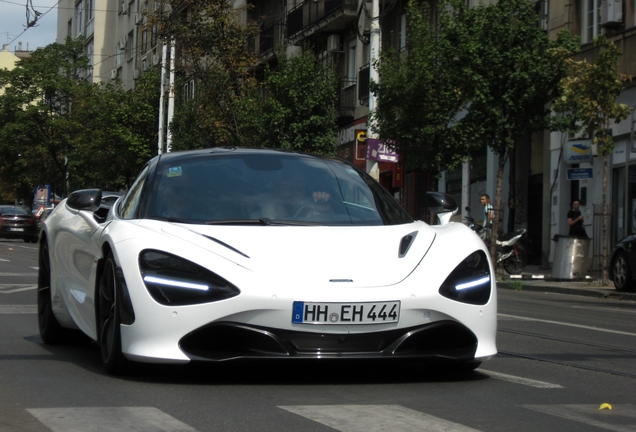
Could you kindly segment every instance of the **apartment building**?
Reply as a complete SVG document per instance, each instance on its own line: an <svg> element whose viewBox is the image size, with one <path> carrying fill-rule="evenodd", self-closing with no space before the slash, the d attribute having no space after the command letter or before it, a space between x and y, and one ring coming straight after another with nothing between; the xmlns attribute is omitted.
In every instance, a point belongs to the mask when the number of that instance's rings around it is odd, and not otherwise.
<svg viewBox="0 0 636 432"><path fill-rule="evenodd" d="M92 68L89 78L94 82L103 82L119 78L127 89L133 88L135 81L150 65L159 63L161 56L161 44L156 35L156 28L152 28L147 21L147 13L160 6L160 2L148 0L61 0L58 5L57 42L62 44L67 37L76 38L81 36L85 38L85 54L89 57Z"/></svg>

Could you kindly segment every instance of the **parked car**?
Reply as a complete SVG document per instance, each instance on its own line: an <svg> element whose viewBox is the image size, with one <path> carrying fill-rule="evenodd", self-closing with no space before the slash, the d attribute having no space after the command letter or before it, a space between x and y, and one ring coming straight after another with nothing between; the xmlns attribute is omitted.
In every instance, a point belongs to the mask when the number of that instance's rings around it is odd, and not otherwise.
<svg viewBox="0 0 636 432"><path fill-rule="evenodd" d="M622 291L633 292L636 288L636 235L631 235L620 240L614 249L610 262L610 277L614 284L616 291Z"/></svg>
<svg viewBox="0 0 636 432"><path fill-rule="evenodd" d="M22 239L26 242L37 243L37 226L36 219L30 209L21 206L11 205L0 205L0 238Z"/></svg>
<svg viewBox="0 0 636 432"><path fill-rule="evenodd" d="M439 216L440 226L413 220L379 183L354 166L340 159L292 152L261 149L217 148L161 154L148 162L125 196L103 208L103 193L96 189L75 191L45 219L39 251L38 315L41 338L48 344L64 342L78 330L98 344L106 371L116 374L126 372L132 362L170 363L221 362L242 359L405 359L447 364L460 370L470 370L496 354L497 304L493 267L484 243L466 226L449 221L457 207L452 197L434 191L427 195L430 210Z"/></svg>

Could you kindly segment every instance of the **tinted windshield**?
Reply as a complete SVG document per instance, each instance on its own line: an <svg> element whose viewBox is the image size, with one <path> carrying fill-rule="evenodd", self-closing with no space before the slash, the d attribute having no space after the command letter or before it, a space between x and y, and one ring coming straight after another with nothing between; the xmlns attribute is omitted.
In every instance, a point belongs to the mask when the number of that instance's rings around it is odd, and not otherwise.
<svg viewBox="0 0 636 432"><path fill-rule="evenodd" d="M324 224L329 225L377 225L407 223L412 221L408 215L379 184L348 164L339 161L286 153L256 154L238 154L232 154L180 159L169 164L159 164L153 184L152 198L149 203L148 217L187 223L229 224L252 223L268 224L276 223Z"/></svg>
<svg viewBox="0 0 636 432"><path fill-rule="evenodd" d="M0 215L29 215L31 214L30 210L29 210L25 208L12 206L0 206Z"/></svg>

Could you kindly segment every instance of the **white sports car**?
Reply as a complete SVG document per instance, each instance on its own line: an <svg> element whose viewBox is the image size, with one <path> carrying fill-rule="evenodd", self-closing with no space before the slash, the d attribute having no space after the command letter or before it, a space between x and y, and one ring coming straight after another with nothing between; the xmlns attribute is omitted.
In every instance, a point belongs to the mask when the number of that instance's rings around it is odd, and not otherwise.
<svg viewBox="0 0 636 432"><path fill-rule="evenodd" d="M484 243L467 226L449 221L457 206L451 196L433 192L426 194L430 210L439 216L440 226L413 220L376 181L349 163L333 158L277 150L216 148L163 154L149 161L124 197L106 196L98 189L76 190L45 220L39 241L38 313L40 333L44 343L62 343L80 331L98 344L106 371L115 374L125 372L130 362L179 363L255 358L268 359L336 358L343 359L410 359L452 364L469 371L496 354L496 289L492 264Z"/></svg>

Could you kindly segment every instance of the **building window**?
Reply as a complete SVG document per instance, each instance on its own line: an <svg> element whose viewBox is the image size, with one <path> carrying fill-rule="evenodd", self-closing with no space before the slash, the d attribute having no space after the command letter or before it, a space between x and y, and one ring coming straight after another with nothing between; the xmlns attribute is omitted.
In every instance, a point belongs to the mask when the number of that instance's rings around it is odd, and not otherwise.
<svg viewBox="0 0 636 432"><path fill-rule="evenodd" d="M84 27L84 4L83 0L81 0L75 5L76 27L76 32L75 36L78 37L83 35Z"/></svg>
<svg viewBox="0 0 636 432"><path fill-rule="evenodd" d="M128 33L128 34L126 46L126 60L130 60L133 58L134 46L134 32L132 31Z"/></svg>
<svg viewBox="0 0 636 432"><path fill-rule="evenodd" d="M141 30L141 54L145 53L148 49L148 30L145 25Z"/></svg>
<svg viewBox="0 0 636 432"><path fill-rule="evenodd" d="M596 36L602 34L602 28L600 24L601 14L601 0L582 0L583 4L582 23L581 27L582 31L581 38L583 43L591 43Z"/></svg>
<svg viewBox="0 0 636 432"><path fill-rule="evenodd" d="M343 82L343 87L347 87L352 86L356 84L357 71L356 64L356 53L357 39L353 39L347 43L346 62L346 76Z"/></svg>
<svg viewBox="0 0 636 432"><path fill-rule="evenodd" d="M116 67L120 67L122 66L123 52L125 50L125 46L122 46L121 41L116 44L116 52L115 59Z"/></svg>
<svg viewBox="0 0 636 432"><path fill-rule="evenodd" d="M195 88L194 84L194 80L189 80L184 86L184 101L189 101L194 99L194 90Z"/></svg>
<svg viewBox="0 0 636 432"><path fill-rule="evenodd" d="M88 63L89 67L92 67L94 63L93 61L94 53L94 41L92 38L85 46L85 54L88 59Z"/></svg>

